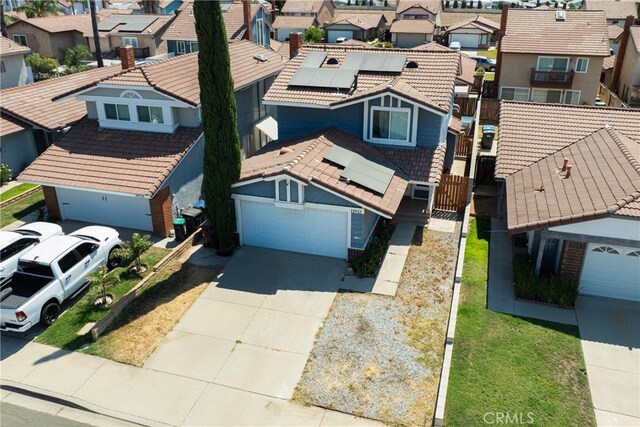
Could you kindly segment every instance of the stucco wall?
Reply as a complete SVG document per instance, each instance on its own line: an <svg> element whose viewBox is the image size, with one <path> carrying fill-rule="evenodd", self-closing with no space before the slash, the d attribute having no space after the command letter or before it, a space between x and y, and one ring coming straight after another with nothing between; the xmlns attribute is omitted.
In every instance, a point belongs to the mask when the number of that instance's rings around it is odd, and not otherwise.
<svg viewBox="0 0 640 427"><path fill-rule="evenodd" d="M617 92L618 96L624 101L628 101L628 94L630 93L634 85L640 85L640 54L636 52L633 41L630 39L627 44L625 51L626 51L623 64L621 69L620 80ZM627 87L626 92L628 93L625 94L625 86ZM627 95L623 100L623 95Z"/></svg>
<svg viewBox="0 0 640 427"><path fill-rule="evenodd" d="M347 132L362 138L363 116L363 104L356 104L354 105L334 110L280 106L277 107L279 139L286 139L335 126Z"/></svg>
<svg viewBox="0 0 640 427"><path fill-rule="evenodd" d="M2 137L0 141L0 156L3 164L7 164L12 171L12 175L15 177L29 164L37 157L37 153L32 133L30 129L27 129L8 135Z"/></svg>
<svg viewBox="0 0 640 427"><path fill-rule="evenodd" d="M310 203L323 204L337 206L354 207L358 206L342 198L330 193L319 187L310 184L304 187L304 203ZM275 199L275 181L261 181L238 186L233 188L231 193L238 194Z"/></svg>
<svg viewBox="0 0 640 427"><path fill-rule="evenodd" d="M27 72L23 54L16 54L14 55L10 55L2 56L1 60L4 66L5 71L0 74L0 87L1 89L23 85L27 82Z"/></svg>
<svg viewBox="0 0 640 427"><path fill-rule="evenodd" d="M580 234L587 236L597 236L635 240L640 244L640 219L634 218L628 218L615 215L611 217L548 228L550 231L565 232L567 233Z"/></svg>
<svg viewBox="0 0 640 427"><path fill-rule="evenodd" d="M172 210L175 211L176 204L181 208L186 208L196 202L201 197L202 179L203 179L202 164L204 152L204 138L202 135L195 144L174 170L161 188L169 187L170 191L173 196L172 203Z"/></svg>
<svg viewBox="0 0 640 427"><path fill-rule="evenodd" d="M8 38L13 39L13 35L18 34L25 35L27 39L27 46L34 52L36 52L45 57L60 58L60 49L65 49L73 47L78 44L82 44L86 45L86 41L80 32L76 31L70 31L51 34L22 21L18 21L7 28Z"/></svg>

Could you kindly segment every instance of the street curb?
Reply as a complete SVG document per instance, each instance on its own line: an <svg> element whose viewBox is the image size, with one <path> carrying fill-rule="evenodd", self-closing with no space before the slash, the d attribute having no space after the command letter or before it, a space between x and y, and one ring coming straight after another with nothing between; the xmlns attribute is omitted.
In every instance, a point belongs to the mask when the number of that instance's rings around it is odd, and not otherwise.
<svg viewBox="0 0 640 427"><path fill-rule="evenodd" d="M55 404L76 410L90 413L99 417L105 417L112 420L116 420L134 425L143 426L150 426L169 427L170 425L124 413L104 408L81 399L36 387L23 384L9 380L3 380L0 384L0 389L10 393L14 393Z"/></svg>

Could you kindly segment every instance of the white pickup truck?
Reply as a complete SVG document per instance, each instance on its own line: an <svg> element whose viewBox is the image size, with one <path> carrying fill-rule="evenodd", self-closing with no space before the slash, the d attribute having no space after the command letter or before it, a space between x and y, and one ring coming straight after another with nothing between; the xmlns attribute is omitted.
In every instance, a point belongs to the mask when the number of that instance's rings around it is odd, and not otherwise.
<svg viewBox="0 0 640 427"><path fill-rule="evenodd" d="M53 324L60 314L63 301L78 294L87 284L88 275L102 264L107 264L113 251L121 245L117 230L100 226L88 226L66 236L53 236L21 256L18 263L18 270L0 284L0 331L24 332L39 322L47 326Z"/></svg>

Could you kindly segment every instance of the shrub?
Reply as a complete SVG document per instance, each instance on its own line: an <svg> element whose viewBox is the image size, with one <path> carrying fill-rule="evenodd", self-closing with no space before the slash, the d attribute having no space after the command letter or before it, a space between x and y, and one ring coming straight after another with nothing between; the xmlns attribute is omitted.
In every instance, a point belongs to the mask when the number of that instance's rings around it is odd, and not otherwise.
<svg viewBox="0 0 640 427"><path fill-rule="evenodd" d="M377 228L369 243L363 253L352 262L351 266L358 277L370 277L375 275L388 247L388 243L395 227L387 222L382 222Z"/></svg>
<svg viewBox="0 0 640 427"><path fill-rule="evenodd" d="M324 41L324 30L321 29L316 27L309 27L309 28L305 30L304 37L304 41L307 42L316 43L320 43Z"/></svg>
<svg viewBox="0 0 640 427"><path fill-rule="evenodd" d="M477 4L477 8L481 9L483 5L482 6L482 1L480 0L478 0Z"/></svg>
<svg viewBox="0 0 640 427"><path fill-rule="evenodd" d="M527 254L519 254L514 256L513 261L513 276L516 298L536 301L568 307L573 307L578 294L578 288L577 284L564 278L553 275L545 275L538 278L535 274L535 259Z"/></svg>
<svg viewBox="0 0 640 427"><path fill-rule="evenodd" d="M8 183L11 179L12 174L12 170L5 164L1 164L0 167L0 185L4 185Z"/></svg>
<svg viewBox="0 0 640 427"><path fill-rule="evenodd" d="M461 4L461 8L463 9L467 7L467 2L466 0L462 0Z"/></svg>
<svg viewBox="0 0 640 427"><path fill-rule="evenodd" d="M53 71L58 67L58 65L55 59L44 57L37 53L32 53L25 58L26 65L30 66L34 75L40 78L48 78Z"/></svg>
<svg viewBox="0 0 640 427"><path fill-rule="evenodd" d="M456 9L458 8L458 1L456 0L454 0L453 4L453 8Z"/></svg>
<svg viewBox="0 0 640 427"><path fill-rule="evenodd" d="M148 250L152 245L150 235L141 236L139 233L133 233L132 238L130 242L125 242L122 249L118 249L114 255L128 261L128 262L135 261L134 269L138 272L144 270L144 267L141 260L142 254Z"/></svg>
<svg viewBox="0 0 640 427"><path fill-rule="evenodd" d="M89 68L84 62L92 57L91 53L87 47L83 45L77 45L69 49L60 50L63 58L63 63L67 68L66 73L71 74L79 72L88 70Z"/></svg>
<svg viewBox="0 0 640 427"><path fill-rule="evenodd" d="M450 0L446 0L445 7L446 8L450 8Z"/></svg>

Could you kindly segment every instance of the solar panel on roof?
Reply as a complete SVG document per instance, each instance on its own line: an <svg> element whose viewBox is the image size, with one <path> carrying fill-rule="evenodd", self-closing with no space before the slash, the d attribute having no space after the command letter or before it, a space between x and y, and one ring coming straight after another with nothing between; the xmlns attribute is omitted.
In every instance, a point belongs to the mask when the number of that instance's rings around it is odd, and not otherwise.
<svg viewBox="0 0 640 427"><path fill-rule="evenodd" d="M384 194L394 174L393 170L366 159L360 155L337 145L333 145L325 155L324 159L337 164L344 168L340 176L380 194Z"/></svg>
<svg viewBox="0 0 640 427"><path fill-rule="evenodd" d="M331 88L347 89L351 88L354 82L356 73L352 70L343 70L339 69L334 71L334 78L331 83Z"/></svg>
<svg viewBox="0 0 640 427"><path fill-rule="evenodd" d="M327 55L327 52L318 52L312 51L307 54L307 56L302 63L300 67L311 68L319 68L322 64Z"/></svg>
<svg viewBox="0 0 640 427"><path fill-rule="evenodd" d="M354 69L358 71L381 72L392 72L396 73L402 71L407 58L406 55L386 54L360 53L348 53L343 62L342 68Z"/></svg>
<svg viewBox="0 0 640 427"><path fill-rule="evenodd" d="M358 70L364 60L365 54L361 53L349 53L345 58L341 67L345 69L353 69Z"/></svg>
<svg viewBox="0 0 640 427"><path fill-rule="evenodd" d="M99 23L98 28L99 31L111 31L118 26L123 25L118 31L129 32L141 32L158 19L157 17L151 16L113 16L103 22Z"/></svg>
<svg viewBox="0 0 640 427"><path fill-rule="evenodd" d="M288 85L299 86L308 86L311 81L312 80L316 70L308 68L299 68L294 75L290 81Z"/></svg>
<svg viewBox="0 0 640 427"><path fill-rule="evenodd" d="M325 153L324 159L328 160L341 166L346 167L352 159L354 154L353 152L336 145L332 146L326 154Z"/></svg>
<svg viewBox="0 0 640 427"><path fill-rule="evenodd" d="M320 68L316 69L310 68L304 68L300 67L289 82L289 85L294 86L343 89L349 89L352 85L355 79L355 74L353 70L326 69Z"/></svg>
<svg viewBox="0 0 640 427"><path fill-rule="evenodd" d="M101 31L110 31L118 25L121 23L117 20L118 19L111 18L99 23L98 26L98 30Z"/></svg>

